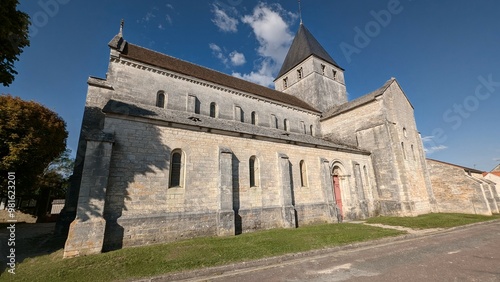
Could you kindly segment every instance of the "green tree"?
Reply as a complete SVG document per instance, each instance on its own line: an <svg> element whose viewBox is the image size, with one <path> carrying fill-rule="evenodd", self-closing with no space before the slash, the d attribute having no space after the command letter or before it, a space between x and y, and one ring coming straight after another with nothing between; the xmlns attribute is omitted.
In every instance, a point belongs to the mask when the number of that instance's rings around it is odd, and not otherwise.
<svg viewBox="0 0 500 282"><path fill-rule="evenodd" d="M18 60L18 56L22 53L24 47L29 46L29 27L30 23L29 16L25 13L17 10L18 0L1 0L0 5L0 81L5 87L13 83L14 77L17 73L14 68L14 62Z"/></svg>
<svg viewBox="0 0 500 282"><path fill-rule="evenodd" d="M74 159L70 157L71 150L67 149L62 153L53 161L46 167L43 173L39 178L38 189L46 189L50 190L50 196L54 198L65 198L66 192L69 185L69 179L73 172L74 163Z"/></svg>
<svg viewBox="0 0 500 282"><path fill-rule="evenodd" d="M0 194L5 193L7 172L15 172L16 178L16 195L20 196L25 195L35 194L37 187L38 180L48 165L64 151L66 147L66 139L68 134L66 130L66 125L60 116L42 105L32 101L24 101L17 97L13 97L9 95L0 95L0 170L3 190L0 190Z"/></svg>

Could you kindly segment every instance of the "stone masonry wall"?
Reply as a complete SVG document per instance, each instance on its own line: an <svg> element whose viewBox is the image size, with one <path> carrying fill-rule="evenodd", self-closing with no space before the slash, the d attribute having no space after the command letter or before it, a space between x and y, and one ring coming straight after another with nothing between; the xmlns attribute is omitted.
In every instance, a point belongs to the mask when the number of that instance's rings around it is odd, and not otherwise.
<svg viewBox="0 0 500 282"><path fill-rule="evenodd" d="M412 214L422 214L432 211L433 194L425 159L425 154L414 116L414 112L413 108L397 82L392 82L384 95L384 103L387 113L387 117L391 124L389 127L391 134L391 138L392 144L395 149L397 165L402 181L401 197L412 204Z"/></svg>
<svg viewBox="0 0 500 282"><path fill-rule="evenodd" d="M430 173L430 177L439 212L444 212L465 213L491 215L491 211L480 182L476 179L466 174L463 168L427 159L427 163Z"/></svg>
<svg viewBox="0 0 500 282"><path fill-rule="evenodd" d="M414 118L413 109L397 83L393 81L385 91L364 104L342 113L321 121L322 134L332 140L356 146L372 152L373 165L378 186L377 191L381 207L382 214L407 215L416 215L432 211L432 190L430 186L430 181L426 173L427 169L425 165L423 149Z"/></svg>
<svg viewBox="0 0 500 282"><path fill-rule="evenodd" d="M323 112L333 107L347 102L346 86L344 80L344 74L342 70L318 58L311 56L296 67L276 80L275 85L275 89L297 97ZM303 77L299 79L297 72L298 69L302 69ZM286 77L288 85L285 89L283 81ZM326 65L323 75L321 65ZM332 76L335 69L335 77Z"/></svg>
<svg viewBox="0 0 500 282"><path fill-rule="evenodd" d="M151 122L145 119L108 117L105 124L105 131L115 133L115 141L111 163L104 215L109 227L106 233L105 246L127 246L193 236L216 235L216 214L219 209L219 151L221 147L230 149L233 153L233 207L235 211L236 225L243 232L259 229L282 227L281 215L283 206L279 167L279 154L286 153L290 164L293 203L296 208L299 225L315 222L335 222L328 210L325 189L332 189L331 182L324 184L322 172L322 159L348 164L353 160L367 168L368 177L374 179L370 156L243 138L170 127L160 122ZM356 188L354 184L352 166L344 165L345 180L342 186L342 198L348 219L362 215L359 200L355 195ZM175 149L182 150L185 157L185 186L169 189L170 153ZM249 172L249 158L254 155L258 160L260 184L256 187L250 187ZM307 175L308 183L306 187L301 187L299 163L302 159L307 165ZM116 236L123 233L122 242L116 242L108 239ZM367 199L373 203L372 191L366 186ZM139 225L132 224L141 218L149 218ZM167 227L173 224L176 228Z"/></svg>

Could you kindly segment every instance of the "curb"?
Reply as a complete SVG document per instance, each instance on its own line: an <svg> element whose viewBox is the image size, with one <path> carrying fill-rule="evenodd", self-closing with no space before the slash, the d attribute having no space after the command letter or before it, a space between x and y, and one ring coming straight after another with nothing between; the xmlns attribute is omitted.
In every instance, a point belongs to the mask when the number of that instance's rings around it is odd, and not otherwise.
<svg viewBox="0 0 500 282"><path fill-rule="evenodd" d="M304 252L287 254L279 256L265 258L249 261L235 263L231 264L181 272L173 273L157 276L126 281L145 282L155 282L178 281L196 278L201 278L209 276L218 275L230 272L247 270L249 271L253 268L268 266L271 267L278 264L284 263L288 263L308 257L326 255L335 252L351 250L398 242L418 238L422 238L452 232L463 229L500 222L500 219L481 222L423 233L406 234L393 237L389 237L339 246L335 247L308 251Z"/></svg>

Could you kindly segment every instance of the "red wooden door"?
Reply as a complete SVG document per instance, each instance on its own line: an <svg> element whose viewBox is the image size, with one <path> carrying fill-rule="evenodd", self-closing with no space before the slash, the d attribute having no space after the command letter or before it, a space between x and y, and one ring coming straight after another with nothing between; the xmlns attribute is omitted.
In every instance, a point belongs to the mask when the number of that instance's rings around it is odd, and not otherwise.
<svg viewBox="0 0 500 282"><path fill-rule="evenodd" d="M343 214L342 209L342 202L341 197L340 184L339 177L336 175L334 175L333 178L334 186L334 190L335 200L338 207L341 215Z"/></svg>

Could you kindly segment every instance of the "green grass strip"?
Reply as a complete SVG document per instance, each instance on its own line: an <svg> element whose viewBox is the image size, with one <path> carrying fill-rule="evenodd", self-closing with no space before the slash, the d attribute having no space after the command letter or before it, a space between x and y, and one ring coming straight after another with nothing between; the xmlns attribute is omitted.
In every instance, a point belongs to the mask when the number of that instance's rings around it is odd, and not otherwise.
<svg viewBox="0 0 500 282"><path fill-rule="evenodd" d="M448 228L486 221L497 219L500 219L500 215L487 216L483 215L462 214L442 213L432 213L416 216L418 217L387 217L385 216L373 218L366 220L367 223L376 223L394 226L401 226L416 229L443 228Z"/></svg>
<svg viewBox="0 0 500 282"><path fill-rule="evenodd" d="M357 224L328 224L302 227L295 229L278 229L249 233L236 236L199 238L165 244L128 248L101 254L62 260L62 250L43 256L26 259L17 266L15 277L8 277L13 274L5 272L0 276L0 280L15 278L16 281L110 281L152 276L173 272L215 266L262 258L337 246L357 242L404 234L403 232Z"/></svg>

